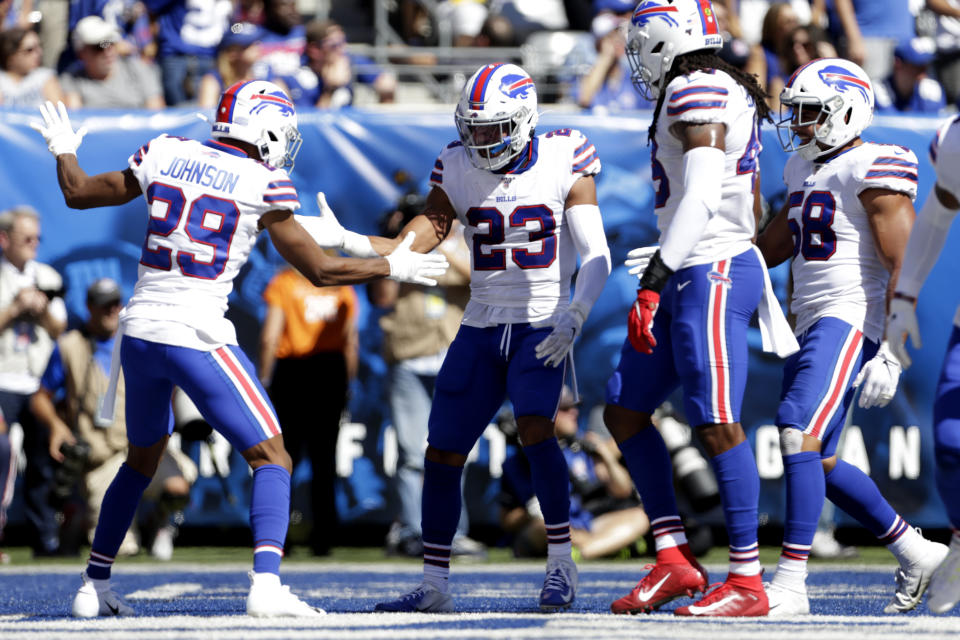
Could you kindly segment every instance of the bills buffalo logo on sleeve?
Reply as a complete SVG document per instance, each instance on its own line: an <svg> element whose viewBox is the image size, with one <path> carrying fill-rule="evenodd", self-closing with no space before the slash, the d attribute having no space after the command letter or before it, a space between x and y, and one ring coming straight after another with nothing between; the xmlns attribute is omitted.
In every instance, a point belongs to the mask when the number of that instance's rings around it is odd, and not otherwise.
<svg viewBox="0 0 960 640"><path fill-rule="evenodd" d="M871 89L869 83L861 79L844 67L837 65L824 66L818 73L819 77L826 85L834 88L840 93L845 93L850 90L855 90L860 91L865 101L869 102Z"/></svg>
<svg viewBox="0 0 960 640"><path fill-rule="evenodd" d="M501 81L500 90L506 95L511 98L526 98L534 87L533 80L529 77L517 74L508 74L503 76Z"/></svg>

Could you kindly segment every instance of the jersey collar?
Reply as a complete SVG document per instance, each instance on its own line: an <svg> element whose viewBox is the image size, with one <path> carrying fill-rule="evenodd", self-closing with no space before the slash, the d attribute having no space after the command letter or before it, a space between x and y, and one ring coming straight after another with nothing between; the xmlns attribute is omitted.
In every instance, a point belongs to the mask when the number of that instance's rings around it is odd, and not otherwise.
<svg viewBox="0 0 960 640"><path fill-rule="evenodd" d="M532 168L537 161L538 157L538 138L534 135L530 141L521 154L520 154L510 163L506 166L493 172L499 174L521 174Z"/></svg>
<svg viewBox="0 0 960 640"><path fill-rule="evenodd" d="M202 143L204 145L220 151L244 158L249 157L246 152L236 147L210 138Z"/></svg>

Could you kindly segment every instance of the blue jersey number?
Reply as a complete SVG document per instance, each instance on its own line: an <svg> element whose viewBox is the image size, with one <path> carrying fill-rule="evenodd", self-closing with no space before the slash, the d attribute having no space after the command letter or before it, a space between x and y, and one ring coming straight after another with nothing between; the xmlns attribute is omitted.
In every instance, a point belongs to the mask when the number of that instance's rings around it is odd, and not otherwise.
<svg viewBox="0 0 960 640"><path fill-rule="evenodd" d="M655 140L652 145L651 158L651 166L652 180L656 183L655 208L663 208L670 197L670 189L669 182L664 167L656 158L658 146Z"/></svg>
<svg viewBox="0 0 960 640"><path fill-rule="evenodd" d="M738 161L737 166L737 173L740 175L751 173L756 170L758 162L758 155L762 148L759 137L759 124L755 121L750 138L743 154Z"/></svg>
<svg viewBox="0 0 960 640"><path fill-rule="evenodd" d="M804 200L803 192L792 192L789 197L789 207L802 206L800 226L794 221L790 221L789 225L795 239L794 255L800 254L808 261L826 261L836 252L837 235L832 227L836 209L835 197L828 191L811 191Z"/></svg>
<svg viewBox="0 0 960 640"><path fill-rule="evenodd" d="M533 221L539 224L540 229L529 232L527 242L541 242L541 250L535 253L526 248L515 248L511 250L511 260L522 269L545 268L554 263L557 253L556 222L553 212L546 205L526 205L516 207L507 217L510 227L525 227L527 222ZM490 249L488 253L483 252L484 247L503 244L505 239L505 216L495 207L475 207L467 211L466 218L470 225L478 229L472 237L473 268L478 271L504 270L506 266L506 249ZM485 233L478 232L481 225L488 225Z"/></svg>
<svg viewBox="0 0 960 640"><path fill-rule="evenodd" d="M234 201L209 195L200 196L190 203L188 209L186 198L180 188L161 183L153 182L147 188L147 204L161 203L166 206L163 218L151 215L142 249L140 264L163 270L170 270L172 266L172 249L160 246L154 249L149 248L151 237L167 237L176 229L185 210L188 211L184 231L194 244L209 247L210 260L200 260L197 253L186 249L179 250L176 259L179 269L186 276L212 280L218 277L225 268L231 242L239 221L239 211Z"/></svg>

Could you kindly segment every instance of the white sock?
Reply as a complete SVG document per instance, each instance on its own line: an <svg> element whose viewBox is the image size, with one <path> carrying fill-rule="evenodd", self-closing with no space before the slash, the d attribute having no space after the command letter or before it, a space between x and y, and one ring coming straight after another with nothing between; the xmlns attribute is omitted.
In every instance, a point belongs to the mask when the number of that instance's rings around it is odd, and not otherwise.
<svg viewBox="0 0 960 640"><path fill-rule="evenodd" d="M772 583L780 587L793 591L802 592L806 591L805 584L807 573L807 562L799 560L780 557L778 564Z"/></svg>
<svg viewBox="0 0 960 640"><path fill-rule="evenodd" d="M916 562L923 547L922 543L926 541L918 531L913 526L908 526L907 530L895 541L886 546L896 558L901 565L910 564Z"/></svg>

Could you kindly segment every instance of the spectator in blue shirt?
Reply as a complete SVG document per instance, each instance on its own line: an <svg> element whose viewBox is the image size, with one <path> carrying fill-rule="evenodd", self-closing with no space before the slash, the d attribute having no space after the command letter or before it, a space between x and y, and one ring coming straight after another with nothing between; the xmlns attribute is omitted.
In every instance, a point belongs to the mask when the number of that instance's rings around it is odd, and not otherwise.
<svg viewBox="0 0 960 640"><path fill-rule="evenodd" d="M369 85L376 94L379 102L384 103L393 102L396 85L396 77L377 68L372 60L363 56L349 54L346 49L346 37L341 25L329 20L311 22L306 29L306 46L301 67L292 74L271 75L269 79L282 82L288 89L295 104L299 106L315 106L323 108L338 108L352 104L354 99L353 85L356 81Z"/></svg>
<svg viewBox="0 0 960 640"><path fill-rule="evenodd" d="M876 107L875 112L880 114L899 113L924 114L940 114L946 105L944 90L938 81L927 76L927 70L935 55L935 43L932 39L919 37L901 41L894 50L894 58L892 72L881 82L875 84Z"/></svg>
<svg viewBox="0 0 960 640"><path fill-rule="evenodd" d="M175 106L196 101L200 79L214 68L217 48L228 26L233 7L230 0L213 0L209 2L188 2L184 0L142 0L157 23L157 59L160 67L165 101L168 106Z"/></svg>

